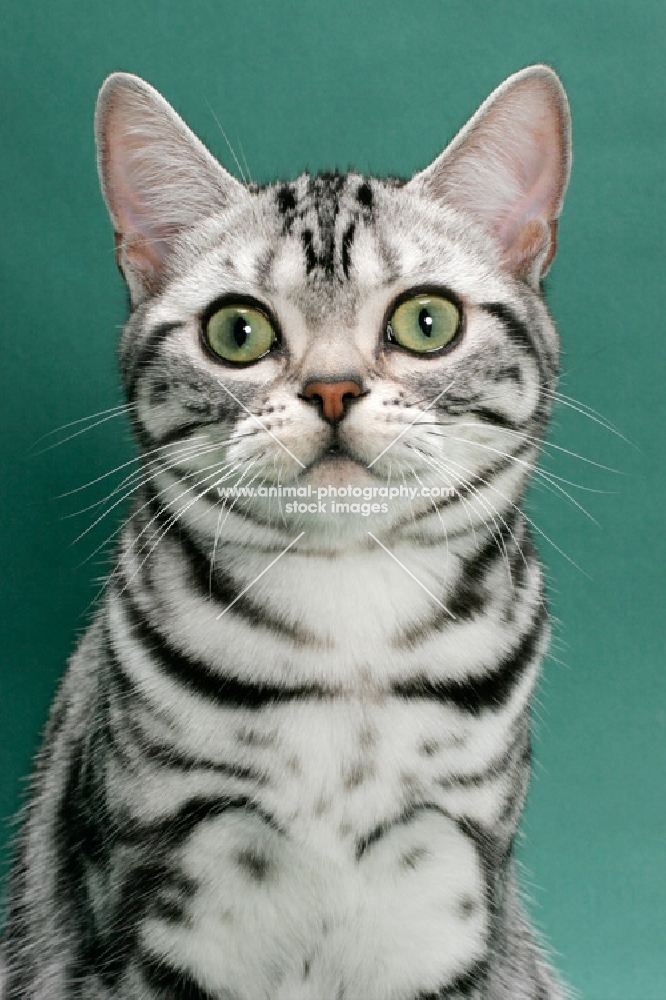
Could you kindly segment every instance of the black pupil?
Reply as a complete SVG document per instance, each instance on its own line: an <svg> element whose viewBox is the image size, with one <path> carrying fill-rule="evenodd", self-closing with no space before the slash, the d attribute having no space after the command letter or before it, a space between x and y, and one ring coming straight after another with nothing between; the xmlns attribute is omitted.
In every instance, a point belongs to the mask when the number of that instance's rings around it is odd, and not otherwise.
<svg viewBox="0 0 666 1000"><path fill-rule="evenodd" d="M433 319L427 309L423 308L419 313L418 319L419 325L423 333L427 337L431 337L433 330Z"/></svg>
<svg viewBox="0 0 666 1000"><path fill-rule="evenodd" d="M236 343L239 348L243 347L251 331L251 327L244 317L240 316L235 321L233 325L233 336Z"/></svg>

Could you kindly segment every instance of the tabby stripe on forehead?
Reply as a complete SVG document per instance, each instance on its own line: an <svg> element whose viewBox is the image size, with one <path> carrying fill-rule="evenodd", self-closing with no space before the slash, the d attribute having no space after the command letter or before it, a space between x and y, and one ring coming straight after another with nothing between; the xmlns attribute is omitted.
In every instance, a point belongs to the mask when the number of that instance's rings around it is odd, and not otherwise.
<svg viewBox="0 0 666 1000"><path fill-rule="evenodd" d="M544 605L540 604L529 630L522 638L517 647L501 660L498 666L479 676L471 676L465 679L443 680L422 675L413 677L407 681L397 682L392 685L392 693L401 697L413 699L430 699L451 703L459 709L477 716L482 711L501 707L507 702L521 678L540 652L540 644L546 628L547 614Z"/></svg>
<svg viewBox="0 0 666 1000"><path fill-rule="evenodd" d="M243 681L228 674L217 673L206 663L175 648L162 633L152 626L131 599L126 590L120 596L129 621L134 639L140 643L148 657L157 662L166 675L191 691L213 701L219 706L229 708L261 709L266 705L306 699L320 699L333 697L335 691L314 683L295 686L281 685L259 681L255 682ZM120 661L119 665L125 676L129 676Z"/></svg>

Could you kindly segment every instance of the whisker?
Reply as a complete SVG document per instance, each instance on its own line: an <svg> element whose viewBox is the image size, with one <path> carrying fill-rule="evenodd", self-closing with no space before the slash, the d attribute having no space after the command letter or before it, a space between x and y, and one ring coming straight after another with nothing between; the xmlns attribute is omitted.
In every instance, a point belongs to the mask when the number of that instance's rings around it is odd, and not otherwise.
<svg viewBox="0 0 666 1000"><path fill-rule="evenodd" d="M31 447L34 447L47 438L86 421L90 420L120 411L125 411L131 408L134 404L124 403L68 422L58 427L47 432L34 441Z"/></svg>
<svg viewBox="0 0 666 1000"><path fill-rule="evenodd" d="M231 511L231 508L228 509L223 522L222 517L226 509L226 497L221 501L220 510L215 529L213 547L211 553L209 575L209 597L212 597L212 578L218 545L224 525ZM264 484L266 478L262 478L260 485ZM249 485L256 479L256 475L250 481ZM250 465L250 470L256 462L256 461Z"/></svg>
<svg viewBox="0 0 666 1000"><path fill-rule="evenodd" d="M121 594L126 590L143 567L148 559L173 525L180 518L211 489L215 488L227 479L229 475L219 477L214 483L207 485L202 492L192 498L185 506L170 517L157 539L150 548L132 576L124 585ZM158 515L154 515L132 544L131 549L154 521ZM197 488L217 475L217 471L199 481L193 488ZM178 495L176 500L180 499L188 490Z"/></svg>
<svg viewBox="0 0 666 1000"><path fill-rule="evenodd" d="M36 457L42 455L62 445L113 419L124 415L127 411L127 406L120 408L114 408L116 412L112 412L86 427L82 428L60 440L48 445L32 453Z"/></svg>
<svg viewBox="0 0 666 1000"><path fill-rule="evenodd" d="M601 527L593 516L555 480L560 478L539 468L532 463L526 462L515 455L492 447L483 443L450 435L440 435L449 440L467 444L471 446L479 447L505 458L509 459L514 463L524 466L532 475L547 482L556 490L564 496L598 527Z"/></svg>
<svg viewBox="0 0 666 1000"><path fill-rule="evenodd" d="M588 464L617 475L626 475L622 471L609 467L572 451L566 448L521 431L516 431L510 428L502 428L502 433L507 433L533 443L544 450L553 449ZM481 425L477 422L453 421L449 423L433 422L433 426L443 430L449 427L469 427L477 430ZM570 485L578 485L571 482ZM426 422L425 426L430 426Z"/></svg>
<svg viewBox="0 0 666 1000"><path fill-rule="evenodd" d="M492 505L488 499L483 497L480 491L468 480L461 478L462 484L472 491L483 508L489 513L495 529L491 534L496 540L502 551L503 557L506 563L509 579L513 589L513 580L508 553L500 528L494 516L498 516L505 529L511 536L526 565L526 561L521 548L511 528L497 509ZM439 467L449 474L455 476L454 471L442 460L432 458L432 464ZM476 475L477 479L485 485L489 485L486 480L458 463L452 463L472 475ZM461 500L464 498L459 494Z"/></svg>
<svg viewBox="0 0 666 1000"><path fill-rule="evenodd" d="M177 468L177 463L163 462L159 460L152 465L136 470L102 500L81 509L73 514L65 515L65 518L75 517L102 504L107 502L120 492L123 494L81 534L74 540L73 545L93 528L121 503L140 488L160 475ZM209 445L204 449L183 455L171 456L180 460L184 457L195 459L203 456L218 449L219 445ZM194 470L188 475L196 475L198 470ZM131 487L126 489L133 480Z"/></svg>
<svg viewBox="0 0 666 1000"><path fill-rule="evenodd" d="M87 489L129 466L143 461L150 456L157 454L170 448L174 447L174 442L172 441L147 451L143 451L136 456L82 485L65 492L57 495L55 499L62 499ZM195 438L188 438L188 442L192 442ZM182 442L176 442L177 445Z"/></svg>
<svg viewBox="0 0 666 1000"><path fill-rule="evenodd" d="M520 512L528 524L552 546L558 553L587 578L591 579L588 574L549 537L524 511L491 483L487 483L487 487L497 494L506 502L516 510ZM461 465L460 468L469 473L475 475L474 471L467 469ZM460 463L453 462L454 466Z"/></svg>
<svg viewBox="0 0 666 1000"><path fill-rule="evenodd" d="M542 390L554 400L562 405L570 408L598 424L604 429L620 438L629 445L635 447L632 442L604 417L596 411L579 401L567 396L560 392L543 386Z"/></svg>
<svg viewBox="0 0 666 1000"><path fill-rule="evenodd" d="M75 512L64 515L62 519L70 519L106 503L134 481L141 480L144 475L148 475L151 469L159 460L154 460L147 465L142 465L123 478L105 497L92 503L85 507L80 509ZM178 461L183 461L190 457L195 459L212 450L216 450L218 445L210 445L198 451L199 445L192 445L187 449L177 450L166 456L171 463L167 466L159 467L172 469L176 467Z"/></svg>
<svg viewBox="0 0 666 1000"><path fill-rule="evenodd" d="M108 543L134 519L142 510L151 503L151 499L149 499L132 513L127 519L84 560L84 563L88 561L102 548ZM100 515L96 522L92 525L75 540L75 543L86 534L109 513L112 508L103 515ZM206 471L211 468L219 469L220 467L224 467L224 462L219 462L207 467L204 469L198 471ZM135 492L140 487L137 487L116 502L113 506L114 507L121 503L128 496ZM159 497L172 488L173 483L161 490L154 496ZM161 469L157 470L153 476L149 477L149 480L155 478L160 474L168 470L166 467ZM154 519L154 517L144 528L138 537L139 538L150 525ZM187 489L176 498L177 500L188 492ZM213 473L214 476L217 473Z"/></svg>

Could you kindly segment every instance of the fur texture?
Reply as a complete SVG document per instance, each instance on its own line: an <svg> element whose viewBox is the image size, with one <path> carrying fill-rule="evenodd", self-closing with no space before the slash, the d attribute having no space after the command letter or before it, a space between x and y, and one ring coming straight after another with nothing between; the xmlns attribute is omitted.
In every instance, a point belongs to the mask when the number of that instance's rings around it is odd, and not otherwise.
<svg viewBox="0 0 666 1000"><path fill-rule="evenodd" d="M568 109L560 82L547 67L531 67L504 82L433 165L407 182L333 173L260 188L242 186L223 170L158 94L137 78L115 73L103 86L96 115L100 174L133 307L120 344L120 365L143 465L104 600L70 665L51 713L13 869L4 944L7 969L3 1000L435 1000L553 1000L562 996L521 913L514 882L512 848L530 773L530 704L548 631L540 568L520 504L549 415L558 366L558 339L540 294L540 281L554 254L556 227L570 167ZM242 366L214 357L205 342L206 316L230 298L259 306L276 331L271 351ZM459 309L459 328L447 348L419 355L394 342L389 321L398 301L421 292L443 295ZM369 515L334 517L288 507L277 486L320 487L419 487ZM266 495L221 499L220 488L262 486ZM325 393L340 385L338 417L326 412Z"/></svg>

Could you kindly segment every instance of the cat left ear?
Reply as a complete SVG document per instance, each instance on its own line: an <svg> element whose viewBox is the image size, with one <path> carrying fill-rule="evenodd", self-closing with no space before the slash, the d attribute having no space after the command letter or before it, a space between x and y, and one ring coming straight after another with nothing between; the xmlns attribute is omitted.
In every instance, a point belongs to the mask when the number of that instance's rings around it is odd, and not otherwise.
<svg viewBox="0 0 666 1000"><path fill-rule="evenodd" d="M562 85L556 74L548 66L536 65L514 74L493 92L440 156L428 167L413 178L408 185L426 195L443 201L476 218L497 239L504 266L512 273L536 286L548 269L556 250L557 225L570 172L571 154L569 105Z"/></svg>
<svg viewBox="0 0 666 1000"><path fill-rule="evenodd" d="M175 239L183 231L240 199L251 197L243 185L225 171L159 93L138 77L125 73L114 73L106 79L99 94L95 117L95 130L101 187L114 228L118 265L127 282L134 305L160 289Z"/></svg>

